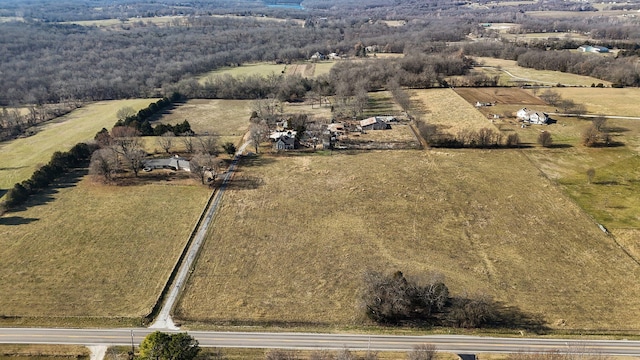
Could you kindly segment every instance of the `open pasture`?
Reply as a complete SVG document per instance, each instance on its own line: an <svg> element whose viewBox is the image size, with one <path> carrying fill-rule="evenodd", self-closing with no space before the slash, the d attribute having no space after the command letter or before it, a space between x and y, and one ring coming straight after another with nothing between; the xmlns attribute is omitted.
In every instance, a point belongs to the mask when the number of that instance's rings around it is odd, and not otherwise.
<svg viewBox="0 0 640 360"><path fill-rule="evenodd" d="M329 74L331 67L337 62L334 60L330 61L310 62L299 62L291 64L279 64L263 62L243 64L239 66L221 68L204 74L198 78L200 83L204 84L209 77L223 75L227 74L235 77L242 76L249 76L256 75L264 77L271 75L276 75L285 74L290 75L297 74L304 77L313 78L323 74Z"/></svg>
<svg viewBox="0 0 640 360"><path fill-rule="evenodd" d="M504 134L517 133L525 148L524 153L548 178L557 183L584 209L600 223L604 225L615 233L620 230L635 231L640 228L639 208L640 200L640 174L637 170L640 166L637 159L640 153L640 119L608 119L604 128L611 136L614 146L589 148L582 145L582 133L593 123L591 118L564 117L552 115L553 123L549 125L533 125L522 128L516 119L503 117L494 122ZM616 116L630 116L639 115L634 110L634 102L639 94L637 89L591 88L554 88L563 98L572 100L576 103L585 105L588 113ZM501 89L501 91L513 93L512 99L491 107L481 108L480 112L511 113L524 105L518 102L515 94L533 94L532 90L510 89ZM471 101L482 98L478 94L489 91L489 89L458 89L459 94ZM552 134L553 144L550 148L542 148L536 142L541 131L548 131ZM631 240L632 236L626 236L625 246L630 252L638 255L638 243ZM528 107L542 111L553 111L553 107L532 104ZM592 167L596 172L592 183L588 182L586 171Z"/></svg>
<svg viewBox="0 0 640 360"><path fill-rule="evenodd" d="M453 294L481 291L525 312L543 316L549 326L570 329L639 329L640 323L628 315L640 306L640 289L631 279L640 276L640 267L617 247L613 239L604 235L584 212L549 181L518 151L377 151L353 153L334 152L332 156L267 156L246 160L223 202L195 270L176 310L178 320L222 324L305 326L344 326L369 323L363 318L359 298L363 273L368 270L387 271L401 270L409 277L427 278L433 273L443 274Z"/></svg>
<svg viewBox="0 0 640 360"><path fill-rule="evenodd" d="M420 114L423 120L430 124L438 126L438 131L447 133L454 135L460 131L465 129L476 130L483 128L488 128L497 130L491 122L471 104L451 89L430 89L426 90L411 90L413 106L416 113Z"/></svg>
<svg viewBox="0 0 640 360"><path fill-rule="evenodd" d="M476 57L477 61L485 67L482 69L492 76L497 74L501 75L500 82L501 85L511 86L525 84L555 85L560 83L569 86L590 86L594 84L602 83L606 86L610 86L610 82L605 81L591 77L560 72L559 71L537 70L518 66L516 61L483 57Z"/></svg>
<svg viewBox="0 0 640 360"><path fill-rule="evenodd" d="M79 142L92 140L96 133L103 128L111 129L117 120L116 112L120 109L128 106L138 110L146 107L158 99L136 99L132 100L104 101L91 104L75 110L68 114L43 124L39 126L35 135L26 138L22 138L0 143L0 151L4 155L0 160L0 190L6 190L12 187L16 183L28 179L38 166L47 163L55 151L66 151Z"/></svg>
<svg viewBox="0 0 640 360"><path fill-rule="evenodd" d="M137 326L151 310L201 213L210 192L207 188L170 181L157 182L136 186L109 186L96 183L83 171L79 170L55 184L48 191L31 197L26 209L8 213L0 218L0 279L0 310L0 325L40 325L57 326L100 325Z"/></svg>
<svg viewBox="0 0 640 360"><path fill-rule="evenodd" d="M564 98L573 100L576 104L581 104L585 106L589 114L596 114L617 116L640 117L640 110L637 105L640 98L640 89L636 88L556 88L552 90L557 92Z"/></svg>
<svg viewBox="0 0 640 360"><path fill-rule="evenodd" d="M237 144L241 141L249 126L249 120L251 113L251 100L221 100L193 99L179 105L163 116L158 122L168 124L173 124L180 123L187 119L193 130L197 135L214 134L219 135L219 143L231 142Z"/></svg>

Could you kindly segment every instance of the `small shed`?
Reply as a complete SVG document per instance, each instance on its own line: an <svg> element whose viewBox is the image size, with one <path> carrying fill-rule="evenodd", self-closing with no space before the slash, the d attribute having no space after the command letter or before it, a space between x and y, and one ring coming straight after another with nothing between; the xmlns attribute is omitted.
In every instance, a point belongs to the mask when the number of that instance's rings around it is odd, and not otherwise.
<svg viewBox="0 0 640 360"><path fill-rule="evenodd" d="M391 126L382 117L371 117L360 121L360 127L364 130L382 130L391 129Z"/></svg>

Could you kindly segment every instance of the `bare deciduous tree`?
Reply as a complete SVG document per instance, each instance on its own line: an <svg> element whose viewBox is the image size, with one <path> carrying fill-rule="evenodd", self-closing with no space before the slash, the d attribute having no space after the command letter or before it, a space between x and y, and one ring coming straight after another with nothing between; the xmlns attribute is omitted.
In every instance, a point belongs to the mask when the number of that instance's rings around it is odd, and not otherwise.
<svg viewBox="0 0 640 360"><path fill-rule="evenodd" d="M582 134L582 142L584 146L591 147L596 146L598 142L600 133L593 124L592 125L585 129Z"/></svg>
<svg viewBox="0 0 640 360"><path fill-rule="evenodd" d="M200 136L197 138L200 146L200 151L211 155L217 155L218 151L218 147L217 138L218 137L209 135L207 136Z"/></svg>
<svg viewBox="0 0 640 360"><path fill-rule="evenodd" d="M92 155L89 168L89 174L97 177L102 179L106 183L110 182L113 178L113 174L117 171L117 166L116 155L112 148L103 148L95 151Z"/></svg>
<svg viewBox="0 0 640 360"><path fill-rule="evenodd" d="M215 181L219 168L219 161L213 155L206 153L197 153L190 161L190 167L191 175L201 181L202 185L209 182Z"/></svg>
<svg viewBox="0 0 640 360"><path fill-rule="evenodd" d="M168 154L172 148L175 137L174 133L169 131L165 133L160 136L156 137L156 141L159 146Z"/></svg>
<svg viewBox="0 0 640 360"><path fill-rule="evenodd" d="M136 111L131 107L129 106L121 108L117 111L117 116L118 120L123 120L129 117L136 115Z"/></svg>
<svg viewBox="0 0 640 360"><path fill-rule="evenodd" d="M544 147L548 147L551 146L553 142L552 137L550 132L546 131L541 131L539 135L538 136L537 143Z"/></svg>
<svg viewBox="0 0 640 360"><path fill-rule="evenodd" d="M596 171L595 170L594 168L588 168L586 172L588 183L591 184L595 176Z"/></svg>
<svg viewBox="0 0 640 360"><path fill-rule="evenodd" d="M179 138L183 144L185 148L185 152L188 153L193 153L195 150L195 141L194 136L183 136Z"/></svg>
<svg viewBox="0 0 640 360"><path fill-rule="evenodd" d="M252 123L249 128L250 138L254 146L255 152L258 153L260 143L267 140L269 135L269 131L265 121L258 123Z"/></svg>
<svg viewBox="0 0 640 360"><path fill-rule="evenodd" d="M603 116L597 116L592 119L592 123L595 128L599 131L603 131L604 125L605 127L606 121L607 119Z"/></svg>
<svg viewBox="0 0 640 360"><path fill-rule="evenodd" d="M407 353L407 360L431 360L435 359L436 354L437 350L436 346L432 344L419 344L421 345L414 346L411 352Z"/></svg>
<svg viewBox="0 0 640 360"><path fill-rule="evenodd" d="M553 105L553 106L558 105L558 104L561 99L561 98L560 94L555 91L551 90L545 90L545 91L541 93L539 97L548 104Z"/></svg>
<svg viewBox="0 0 640 360"><path fill-rule="evenodd" d="M113 145L112 147L115 152L123 157L137 178L139 171L142 167L144 159L146 155L142 149L139 131L131 127L125 126L117 126L112 129L111 133L113 138Z"/></svg>

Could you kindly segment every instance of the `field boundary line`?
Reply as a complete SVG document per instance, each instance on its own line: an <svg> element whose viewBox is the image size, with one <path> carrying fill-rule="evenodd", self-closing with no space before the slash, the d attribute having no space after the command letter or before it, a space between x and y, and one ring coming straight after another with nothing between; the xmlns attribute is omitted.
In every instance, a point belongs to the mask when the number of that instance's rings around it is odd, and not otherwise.
<svg viewBox="0 0 640 360"><path fill-rule="evenodd" d="M188 252L199 229L218 190L219 189L215 189L211 193L196 223L191 232L188 240L183 248L181 253L173 267L173 268L167 280L150 313L144 317L145 323L151 323L162 307L168 292L177 275L178 271Z"/></svg>
<svg viewBox="0 0 640 360"><path fill-rule="evenodd" d="M420 143L421 149L427 149L429 148L428 144L424 138L420 135L418 130L416 127L415 123L412 121L409 125L409 126L415 137L418 142Z"/></svg>

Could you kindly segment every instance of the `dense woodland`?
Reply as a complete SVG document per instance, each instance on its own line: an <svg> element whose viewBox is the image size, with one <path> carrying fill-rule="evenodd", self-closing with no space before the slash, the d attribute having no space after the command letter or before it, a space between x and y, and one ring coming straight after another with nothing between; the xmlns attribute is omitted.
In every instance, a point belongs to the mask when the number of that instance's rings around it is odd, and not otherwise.
<svg viewBox="0 0 640 360"><path fill-rule="evenodd" d="M0 0L0 15L8 20L0 22L0 60L2 64L0 80L0 106L40 106L44 104L138 97L163 97L178 91L191 97L232 98L262 98L272 95L285 100L301 100L308 91L329 95L344 94L351 96L358 91L382 89L392 79L402 86L421 88L447 85L445 77L469 74L475 56L490 56L516 60L521 66L578 73L610 81L619 86L639 86L640 82L637 69L640 33L640 21L633 17L601 17L589 4L558 1L543 1L498 7L488 4L449 0L420 1L416 0L383 1L379 0L306 0L303 9L269 8L261 1L196 0L187 4L170 0L143 2L92 0L68 0L54 3L42 0L24 1ZM232 66L253 61L289 62L308 58L317 51L324 53L335 52L344 56L374 56L363 51L366 46L376 46L380 52L404 53L407 58L377 63L371 62L362 67L345 64L336 67L329 77L317 80L273 78L210 79L204 86L195 81L196 76L223 66ZM479 24L484 21L512 22L520 25L511 32L568 31L587 34L593 39L589 43L621 49L617 57L569 52L580 44L563 38L541 41L499 41L495 32ZM527 15L531 10L569 10L594 15L587 16L546 19ZM81 26L59 21L95 19L135 19L110 27ZM495 86L494 79L477 77L454 84L458 86ZM184 15L164 24L154 24L149 18L163 15ZM403 20L403 26L389 26L384 20ZM277 16L291 21L272 21L260 16ZM239 16L211 18L211 14L231 14ZM0 127L8 127L5 115L0 121ZM469 34L478 41L467 42ZM303 26L292 19L305 20Z"/></svg>

